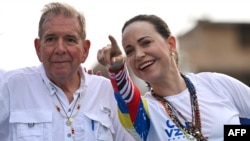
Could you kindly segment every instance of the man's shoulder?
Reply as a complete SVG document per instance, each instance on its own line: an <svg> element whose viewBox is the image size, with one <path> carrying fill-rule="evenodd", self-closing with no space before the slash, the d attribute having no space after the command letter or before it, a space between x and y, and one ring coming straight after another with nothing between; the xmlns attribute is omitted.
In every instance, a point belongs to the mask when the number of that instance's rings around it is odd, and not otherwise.
<svg viewBox="0 0 250 141"><path fill-rule="evenodd" d="M6 78L10 78L18 76L26 76L31 75L38 74L39 70L40 67L36 66L30 66L32 67L27 67L19 68L11 70L5 72L5 76Z"/></svg>
<svg viewBox="0 0 250 141"><path fill-rule="evenodd" d="M92 74L85 73L84 76L85 74L86 80L91 81L105 82L109 82L111 81L107 78L103 76Z"/></svg>

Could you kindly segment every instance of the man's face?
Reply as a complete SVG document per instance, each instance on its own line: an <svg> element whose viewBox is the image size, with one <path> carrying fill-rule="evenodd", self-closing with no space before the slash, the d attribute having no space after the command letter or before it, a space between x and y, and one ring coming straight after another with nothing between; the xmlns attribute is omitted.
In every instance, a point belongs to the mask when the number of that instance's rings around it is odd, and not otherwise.
<svg viewBox="0 0 250 141"><path fill-rule="evenodd" d="M76 73L81 63L85 61L88 55L90 43L88 40L82 39L80 35L81 35L79 23L76 17L72 17L70 18L63 15L59 15L57 16L53 16L48 20L46 20L42 26L42 35L41 39L36 39L35 42L36 51L40 61L43 63L46 73L51 79L58 77L58 78L69 77Z"/></svg>

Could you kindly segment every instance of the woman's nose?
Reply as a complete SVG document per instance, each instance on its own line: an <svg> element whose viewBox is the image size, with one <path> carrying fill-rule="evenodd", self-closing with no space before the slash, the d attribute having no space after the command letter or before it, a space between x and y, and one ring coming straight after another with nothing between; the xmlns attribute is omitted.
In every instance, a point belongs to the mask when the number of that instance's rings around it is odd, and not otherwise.
<svg viewBox="0 0 250 141"><path fill-rule="evenodd" d="M140 49L136 50L136 59L138 60L142 59L145 55L144 51Z"/></svg>

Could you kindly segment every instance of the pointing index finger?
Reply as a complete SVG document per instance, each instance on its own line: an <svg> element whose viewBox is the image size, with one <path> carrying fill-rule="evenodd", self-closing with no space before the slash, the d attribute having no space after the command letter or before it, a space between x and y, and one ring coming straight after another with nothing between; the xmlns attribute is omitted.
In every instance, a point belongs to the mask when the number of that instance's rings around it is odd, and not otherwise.
<svg viewBox="0 0 250 141"><path fill-rule="evenodd" d="M119 47L116 40L113 36L109 35L109 39L111 43L111 46L113 50L117 50L118 49L119 51Z"/></svg>

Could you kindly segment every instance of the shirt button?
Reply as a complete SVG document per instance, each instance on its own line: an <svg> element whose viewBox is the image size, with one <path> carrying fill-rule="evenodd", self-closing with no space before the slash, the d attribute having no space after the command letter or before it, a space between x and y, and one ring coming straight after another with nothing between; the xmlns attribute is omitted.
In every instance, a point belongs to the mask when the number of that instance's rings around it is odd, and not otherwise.
<svg viewBox="0 0 250 141"><path fill-rule="evenodd" d="M69 133L68 132L67 137L71 137L71 134Z"/></svg>
<svg viewBox="0 0 250 141"><path fill-rule="evenodd" d="M28 123L28 127L31 127L29 128L34 127L35 123Z"/></svg>

